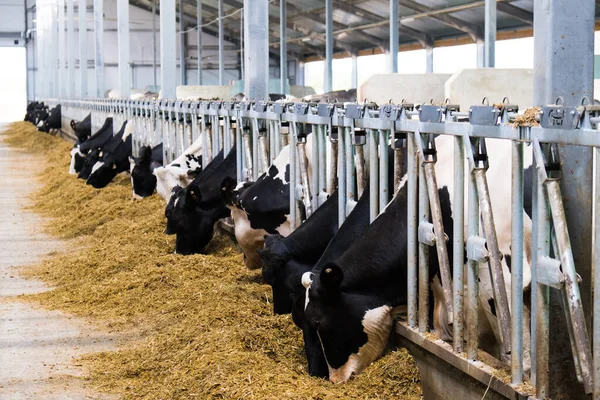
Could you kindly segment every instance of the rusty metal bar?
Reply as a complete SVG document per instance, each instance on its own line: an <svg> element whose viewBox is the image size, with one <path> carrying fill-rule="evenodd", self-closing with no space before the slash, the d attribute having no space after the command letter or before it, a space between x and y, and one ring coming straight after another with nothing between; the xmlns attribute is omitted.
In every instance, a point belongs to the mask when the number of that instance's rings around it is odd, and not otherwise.
<svg viewBox="0 0 600 400"><path fill-rule="evenodd" d="M300 174L302 190L302 200L305 207L306 217L307 219L312 215L313 211L311 199L311 193L310 184L308 176L308 161L306 153L306 137L301 141L299 141L297 145L298 153L298 158L300 169Z"/></svg>
<svg viewBox="0 0 600 400"><path fill-rule="evenodd" d="M512 178L511 198L512 208L511 240L511 292L512 298L511 333L512 331L511 344L511 380L512 384L517 385L522 382L523 368L523 249L523 204L524 200L523 195L524 188L523 163L523 146L522 142L512 141L512 166L511 170Z"/></svg>
<svg viewBox="0 0 600 400"><path fill-rule="evenodd" d="M428 331L429 323L428 317L429 303L429 245L419 241L419 248L418 257L419 261L418 270L418 318L419 322L418 324L419 332L423 333ZM419 172L418 179L419 184L418 189L418 202L419 224L428 223L430 216L428 193L424 167L422 163L418 163ZM418 144L421 139L419 132L414 132L414 139L418 149Z"/></svg>
<svg viewBox="0 0 600 400"><path fill-rule="evenodd" d="M418 201L417 193L418 165L416 148L413 135L407 135L408 146L407 151L407 224L408 228L407 237L407 303L408 325L412 328L416 328L417 324L417 271L418 249L417 235L418 221ZM398 171L396 170L395 183L398 176ZM400 182L398 179L398 187ZM396 158L396 165L398 164Z"/></svg>
<svg viewBox="0 0 600 400"><path fill-rule="evenodd" d="M462 320L464 320L464 256L464 177L465 173L464 168L464 150L461 138L454 138L454 173L453 224L453 287L453 305L454 317L458 323L453 323L453 348L455 352L459 353L463 352L464 332Z"/></svg>
<svg viewBox="0 0 600 400"><path fill-rule="evenodd" d="M437 251L441 280L447 311L449 324L453 324L453 315L452 278L451 278L449 257L446 243L442 212L438 192L438 188L435 170L435 164L436 160L435 156L429 158L424 152L424 146L422 134L416 137L416 141L419 154L419 159L427 187L431 216L434 227L435 241L435 246ZM431 142L427 148L435 149L433 137Z"/></svg>

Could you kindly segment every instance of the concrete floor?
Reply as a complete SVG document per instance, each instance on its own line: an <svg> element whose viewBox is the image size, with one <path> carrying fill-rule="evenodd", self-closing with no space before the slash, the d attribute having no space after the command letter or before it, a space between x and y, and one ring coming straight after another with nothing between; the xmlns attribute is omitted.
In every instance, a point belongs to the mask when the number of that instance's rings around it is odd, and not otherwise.
<svg viewBox="0 0 600 400"><path fill-rule="evenodd" d="M50 290L43 282L21 278L18 273L19 268L36 262L49 253L64 248L64 244L42 233L40 228L43 220L32 212L23 210L29 194L40 187L36 179L44 168L43 159L3 145L1 132L0 135L0 399L98 399L111 398L91 391L81 377L83 368L73 360L84 354L114 348L113 338L96 329L88 323L60 312L43 310L14 296ZM5 125L0 123L0 132L5 129Z"/></svg>

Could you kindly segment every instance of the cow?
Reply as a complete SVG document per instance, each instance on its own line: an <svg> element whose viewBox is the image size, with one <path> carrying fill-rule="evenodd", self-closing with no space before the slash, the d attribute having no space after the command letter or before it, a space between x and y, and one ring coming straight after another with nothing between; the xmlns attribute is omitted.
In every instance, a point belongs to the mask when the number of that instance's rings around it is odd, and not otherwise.
<svg viewBox="0 0 600 400"><path fill-rule="evenodd" d="M39 105L44 103L36 102L38 101L28 102L26 109L26 113L24 119L25 122L30 122L37 125L36 118L36 110Z"/></svg>
<svg viewBox="0 0 600 400"><path fill-rule="evenodd" d="M59 130L62 126L61 105L59 104L53 108L50 112L47 118L39 123L38 124L38 130L44 132L49 133L54 130Z"/></svg>
<svg viewBox="0 0 600 400"><path fill-rule="evenodd" d="M256 182L244 183L234 189L230 186L222 188L225 200L230 209L234 223L236 240L244 254L244 262L247 268L252 269L261 268L262 262L257 250L263 248L265 235L278 234L286 237L291 233L290 224L290 191L289 184L290 180L289 157L290 145L284 147L266 172L259 176ZM306 145L306 153L308 161L308 177L312 176L312 135L308 134Z"/></svg>
<svg viewBox="0 0 600 400"><path fill-rule="evenodd" d="M171 191L175 186L186 187L202 169L202 138L199 138L191 144L181 155L166 166L154 169L153 173L156 178L156 189L158 194L168 203L171 196Z"/></svg>
<svg viewBox="0 0 600 400"><path fill-rule="evenodd" d="M342 256L303 275L301 281L306 290L303 301L297 299L294 304L293 317L303 330L310 374L323 375L326 363L329 378L334 382L343 382L360 372L383 352L391 329L395 308L406 301L406 189L404 185L395 198L367 230ZM505 144L510 150L510 142L502 143L488 143L488 147L497 150L490 158L488 180L493 183L490 189L500 248L504 255L503 264L505 270L510 248L510 202L506 192L508 178L504 167L510 158L510 152L504 151ZM452 218L453 170L449 167L453 153L453 137L437 140L438 158L436 169L445 233L452 239ZM430 251L430 283L434 291L434 302L433 325L435 333L445 340L451 340L451 331L445 318L439 278L433 278L439 268L436 251ZM492 328L497 327L497 322L492 317L494 300L487 266L483 265L480 272L480 304ZM528 269L530 241L527 237L527 217L525 223L525 270ZM504 271L507 287L510 287L510 274ZM530 285L525 272L524 287ZM448 246L449 258L452 259L452 246ZM524 321L525 329L529 321Z"/></svg>
<svg viewBox="0 0 600 400"><path fill-rule="evenodd" d="M400 306L406 304L407 211L407 190L405 184L384 210L347 251L335 260L324 263L321 268L303 274L301 281L306 290L304 304L298 303L304 310L302 318L319 342L309 344L314 349L321 347L330 380L335 383L345 382L352 376L361 372L381 355L387 346L395 316ZM446 229L453 230L448 189L442 187L439 191ZM439 270L436 252L430 252L430 280Z"/></svg>
<svg viewBox="0 0 600 400"><path fill-rule="evenodd" d="M99 149L109 140L113 137L113 119L109 117L105 121L103 125L96 133L80 144L76 144L71 151L71 160L69 169L69 173L73 175L80 173L84 166L84 164L90 150ZM96 158L91 164L89 172L85 175L91 174L91 168L97 160Z"/></svg>
<svg viewBox="0 0 600 400"><path fill-rule="evenodd" d="M366 189L338 232L338 200L337 191L331 196L316 210L314 214L287 237L276 234L266 236L263 250L259 248L258 253L262 260L262 271L263 279L272 287L274 314L291 313L295 290L302 290L299 280L295 278L312 269L317 262L321 263L330 260L334 260L344 252L350 245L366 228L369 224L369 205L370 193ZM388 187L393 187L393 153L390 148L388 156L389 161L388 170Z"/></svg>
<svg viewBox="0 0 600 400"><path fill-rule="evenodd" d="M152 172L157 168L161 167L163 162L163 144L161 143L154 147L146 146L141 147L139 151L139 157L135 158L129 157L130 165L130 170L132 186L132 199L139 200L152 195L156 187L156 177Z"/></svg>
<svg viewBox="0 0 600 400"><path fill-rule="evenodd" d="M91 112L81 121L77 123L73 120L70 121L70 126L75 135L77 139L76 144L80 144L86 141L90 137L91 133Z"/></svg>
<svg viewBox="0 0 600 400"><path fill-rule="evenodd" d="M338 194L336 190L305 222L287 237L277 234L265 236L264 248L256 250L262 260L262 274L264 281L272 287L273 309L275 314L283 314L290 313L292 309L294 284L297 280L295 278L312 269L325 250L331 239L336 234L339 225L338 218Z"/></svg>
<svg viewBox="0 0 600 400"><path fill-rule="evenodd" d="M95 163L89 176L86 180L86 184L93 186L95 188L102 188L109 184L117 174L121 172L128 171L129 165L129 160L132 150L132 136L133 122L126 121L119 132L108 142L103 146L101 158Z"/></svg>
<svg viewBox="0 0 600 400"><path fill-rule="evenodd" d="M225 158L222 150L207 166L186 188L176 188L166 208L167 226L166 233L176 234L176 253L186 255L196 253L201 253L212 238L214 233L214 227L218 220L229 217L231 213L226 205L221 192L221 183L228 178L233 180L236 176L236 150L235 145Z"/></svg>

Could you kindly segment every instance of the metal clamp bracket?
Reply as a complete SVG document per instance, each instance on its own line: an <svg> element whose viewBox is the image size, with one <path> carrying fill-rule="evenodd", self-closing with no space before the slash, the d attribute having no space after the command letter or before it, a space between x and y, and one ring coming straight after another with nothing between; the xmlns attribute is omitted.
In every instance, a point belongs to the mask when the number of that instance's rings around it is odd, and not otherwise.
<svg viewBox="0 0 600 400"><path fill-rule="evenodd" d="M487 248L487 243L486 239L479 236L470 236L467 240L467 258L474 261L479 263L488 261L490 256L489 252Z"/></svg>
<svg viewBox="0 0 600 400"><path fill-rule="evenodd" d="M546 106L542 107L540 124L542 128L559 129L563 129L568 130L576 128L578 124L580 115L577 107L569 106L565 106L562 104L557 104L563 99L559 98L555 105Z"/></svg>
<svg viewBox="0 0 600 400"><path fill-rule="evenodd" d="M421 105L419 109L419 120L422 122L428 122L441 123L444 111L441 106L431 105Z"/></svg>

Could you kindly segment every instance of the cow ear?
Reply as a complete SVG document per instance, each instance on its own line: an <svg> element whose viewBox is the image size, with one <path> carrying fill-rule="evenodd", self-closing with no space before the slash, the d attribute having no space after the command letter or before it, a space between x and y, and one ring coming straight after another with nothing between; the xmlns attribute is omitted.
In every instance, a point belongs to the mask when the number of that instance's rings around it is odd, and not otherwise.
<svg viewBox="0 0 600 400"><path fill-rule="evenodd" d="M72 120L70 122L70 126L72 130L75 130L76 127L75 122L76 121Z"/></svg>
<svg viewBox="0 0 600 400"><path fill-rule="evenodd" d="M188 202L197 203L201 200L201 195L198 186L194 185L190 185L187 189L187 198Z"/></svg>
<svg viewBox="0 0 600 400"><path fill-rule="evenodd" d="M232 178L231 177L227 177L222 181L221 186L221 191L222 197L226 204L231 205L233 205L234 196L233 195L233 189L234 191L236 185L236 181Z"/></svg>
<svg viewBox="0 0 600 400"><path fill-rule="evenodd" d="M341 269L337 264L333 263L329 263L321 270L320 277L320 282L323 287L327 289L332 290L339 291L339 287L343 279L343 273Z"/></svg>

